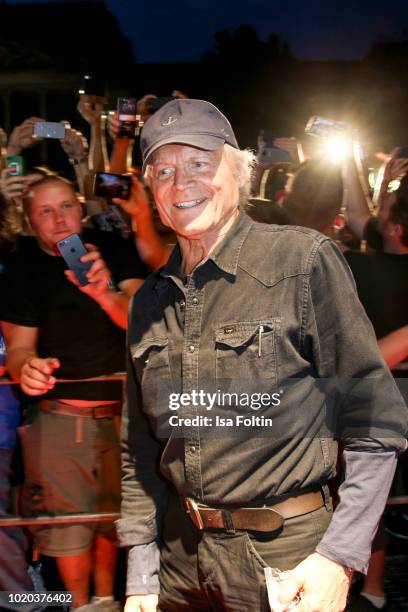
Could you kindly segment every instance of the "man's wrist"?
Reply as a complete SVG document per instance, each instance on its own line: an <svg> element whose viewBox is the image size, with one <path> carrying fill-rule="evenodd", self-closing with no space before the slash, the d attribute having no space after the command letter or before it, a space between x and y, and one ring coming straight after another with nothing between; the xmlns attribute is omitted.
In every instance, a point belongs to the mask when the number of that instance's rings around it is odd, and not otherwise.
<svg viewBox="0 0 408 612"><path fill-rule="evenodd" d="M79 157L75 157L69 158L69 163L71 163L73 165L79 165L84 164L88 162L88 157L86 156L81 156Z"/></svg>
<svg viewBox="0 0 408 612"><path fill-rule="evenodd" d="M106 290L100 293L96 298L99 305L105 312L109 311L117 295L116 290L111 286L107 286Z"/></svg>
<svg viewBox="0 0 408 612"><path fill-rule="evenodd" d="M11 144L9 143L7 147L7 155L9 156L20 155L21 151L22 153L22 148L16 145Z"/></svg>

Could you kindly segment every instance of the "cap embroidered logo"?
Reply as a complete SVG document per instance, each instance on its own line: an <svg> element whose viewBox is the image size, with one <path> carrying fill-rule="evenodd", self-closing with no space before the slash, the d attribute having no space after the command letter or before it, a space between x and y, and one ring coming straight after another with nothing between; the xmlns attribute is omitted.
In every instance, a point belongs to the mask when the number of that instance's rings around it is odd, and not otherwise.
<svg viewBox="0 0 408 612"><path fill-rule="evenodd" d="M171 116L169 116L166 121L162 122L161 125L164 126L168 126L176 122L177 121L177 117Z"/></svg>

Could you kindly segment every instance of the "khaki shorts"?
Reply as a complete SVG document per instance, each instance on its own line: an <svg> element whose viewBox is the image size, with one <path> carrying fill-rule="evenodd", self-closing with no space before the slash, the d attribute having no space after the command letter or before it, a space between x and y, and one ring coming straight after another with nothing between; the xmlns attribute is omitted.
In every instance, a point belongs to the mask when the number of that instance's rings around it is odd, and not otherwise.
<svg viewBox="0 0 408 612"><path fill-rule="evenodd" d="M25 480L23 488L23 509L25 516L35 516L43 514L59 515L75 513L120 512L120 447L118 439L118 417L99 419L53 414L32 406L27 412L25 423L19 430L23 449ZM117 535L112 522L51 526L41 526L30 529L34 535L36 545L41 553L53 557L77 555L90 549L95 535L101 535L115 541Z"/></svg>

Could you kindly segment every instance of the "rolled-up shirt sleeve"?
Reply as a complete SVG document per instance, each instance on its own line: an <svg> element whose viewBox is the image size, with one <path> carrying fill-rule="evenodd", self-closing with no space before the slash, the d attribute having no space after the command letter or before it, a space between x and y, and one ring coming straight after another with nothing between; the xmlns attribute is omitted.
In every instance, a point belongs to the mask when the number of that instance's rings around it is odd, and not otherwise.
<svg viewBox="0 0 408 612"><path fill-rule="evenodd" d="M372 541L376 533L381 516L387 500L397 463L397 454L393 452L363 452L345 451L343 457L345 480L339 489L340 502L336 509L328 529L315 551L339 563L344 566L352 568L362 573L367 573Z"/></svg>
<svg viewBox="0 0 408 612"><path fill-rule="evenodd" d="M160 589L159 584L160 554L158 543L154 541L150 543L132 546L128 552L128 568L126 588L126 596L136 595L159 594Z"/></svg>

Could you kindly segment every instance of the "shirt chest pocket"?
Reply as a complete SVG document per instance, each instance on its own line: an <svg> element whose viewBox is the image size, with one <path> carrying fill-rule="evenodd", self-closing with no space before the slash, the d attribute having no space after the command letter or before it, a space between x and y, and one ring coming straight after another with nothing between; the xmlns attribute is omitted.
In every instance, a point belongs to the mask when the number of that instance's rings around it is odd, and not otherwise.
<svg viewBox="0 0 408 612"><path fill-rule="evenodd" d="M278 329L278 319L274 320L227 323L217 328L215 333L216 355L216 379L238 380L247 379L265 379L274 383L277 383L276 336Z"/></svg>
<svg viewBox="0 0 408 612"><path fill-rule="evenodd" d="M168 339L166 336L156 336L143 339L140 343L131 345L131 353L136 374L141 386L144 403L155 402L159 392L163 392L164 387L168 386L170 382L170 371Z"/></svg>

